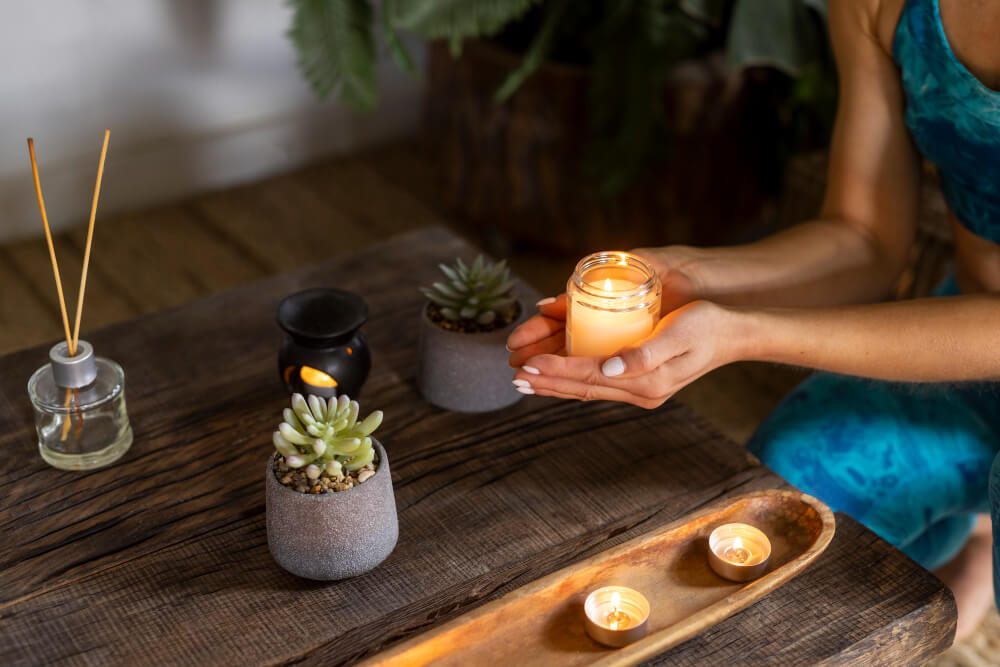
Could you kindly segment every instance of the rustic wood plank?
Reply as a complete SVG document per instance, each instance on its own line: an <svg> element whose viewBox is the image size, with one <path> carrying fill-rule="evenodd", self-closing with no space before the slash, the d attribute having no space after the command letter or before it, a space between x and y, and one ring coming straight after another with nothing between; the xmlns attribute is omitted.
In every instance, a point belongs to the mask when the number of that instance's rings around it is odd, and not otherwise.
<svg viewBox="0 0 1000 667"><path fill-rule="evenodd" d="M443 224L441 215L405 190L396 187L380 175L377 170L366 164L353 160L328 163L296 173L296 180L308 187L335 208L345 213L354 223L374 231L382 237L423 226Z"/></svg>
<svg viewBox="0 0 1000 667"><path fill-rule="evenodd" d="M291 270L362 248L401 229L375 230L352 219L348 212L330 204L303 183L302 171L291 175L281 176L250 186L212 193L198 198L189 207L226 237L231 245L273 272Z"/></svg>
<svg viewBox="0 0 1000 667"><path fill-rule="evenodd" d="M92 266L115 283L122 294L146 313L183 304L195 298L258 278L266 273L221 239L204 229L204 224L180 207L164 207L142 213L119 217L104 223L100 240L95 238L95 251L91 258ZM85 243L86 229L77 227L70 234L79 243Z"/></svg>
<svg viewBox="0 0 1000 667"><path fill-rule="evenodd" d="M42 347L4 357L0 386L0 528L7 538L0 543L0 663L34 662L129 663L149 661L194 663L300 661L319 664L348 663L587 555L657 527L727 495L785 484L677 402L652 413L609 403L583 404L533 398L493 415L456 415L421 402L414 389L416 320L422 300L413 286L435 274L437 261L475 250L439 228L406 235L314 268L245 286L177 309L93 332L93 343L125 366L135 445L119 464L83 475L49 469L37 456L23 380L44 359ZM330 584L307 583L279 570L268 554L263 524L263 466L271 447L267 438L286 399L274 369L279 333L272 319L278 299L295 289L333 283L362 293L372 308L366 333L374 351L373 373L361 398L364 405L386 409L387 419L379 434L392 459L401 531L397 550L380 568L362 577ZM842 517L839 538L816 567L827 579L801 578L816 589L785 588L717 628L731 633L764 603L766 631L732 644L761 657L778 650L793 663L821 636L811 662L864 643L884 652L901 619L955 618L942 584L852 521ZM743 656L715 643L678 646L680 661ZM899 650L923 656L951 639L947 631L936 643L900 636Z"/></svg>
<svg viewBox="0 0 1000 667"><path fill-rule="evenodd" d="M446 211L439 166L432 153L419 139L399 142L376 148L361 155L357 158L368 165L385 181L398 190L405 192L420 202L429 210L441 212Z"/></svg>
<svg viewBox="0 0 1000 667"><path fill-rule="evenodd" d="M38 238L12 244L6 247L5 252L11 264L24 280L31 283L46 308L61 323L56 337L62 338L61 314L48 251L44 239ZM92 260L83 316L81 323L81 333L141 314L137 304L130 302ZM59 265L71 329L75 315L84 251L83 246L75 243L70 232L54 236L53 241ZM99 227L95 233L95 247L100 247L104 230Z"/></svg>
<svg viewBox="0 0 1000 667"><path fill-rule="evenodd" d="M0 288L3 296L0 300L0 355L31 345L36 345L46 340L55 340L63 336L63 329L58 311L46 306L42 292L44 286L20 270L19 263L14 261L8 250L0 248ZM54 284L50 290L55 291Z"/></svg>

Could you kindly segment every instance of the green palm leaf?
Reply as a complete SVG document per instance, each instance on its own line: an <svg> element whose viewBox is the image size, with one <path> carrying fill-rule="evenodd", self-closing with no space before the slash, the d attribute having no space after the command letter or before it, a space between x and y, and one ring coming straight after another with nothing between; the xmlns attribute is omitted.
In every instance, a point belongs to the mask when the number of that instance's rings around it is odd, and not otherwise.
<svg viewBox="0 0 1000 667"><path fill-rule="evenodd" d="M375 45L373 33L373 9L370 0L289 0L294 12L289 36L297 48L299 67L318 95L323 98L338 89L340 97L356 107L370 109L374 107L377 99L375 76Z"/></svg>
<svg viewBox="0 0 1000 667"><path fill-rule="evenodd" d="M453 53L460 51L461 39L495 34L509 22L521 16L541 0L384 0L384 11L388 14L390 23L396 28L413 31L429 39L446 38L450 40Z"/></svg>

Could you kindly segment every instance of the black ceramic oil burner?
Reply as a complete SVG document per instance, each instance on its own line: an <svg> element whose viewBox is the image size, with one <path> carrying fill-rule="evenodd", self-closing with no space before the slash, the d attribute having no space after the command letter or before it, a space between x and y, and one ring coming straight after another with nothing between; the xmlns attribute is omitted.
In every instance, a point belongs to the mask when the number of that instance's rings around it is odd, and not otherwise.
<svg viewBox="0 0 1000 667"><path fill-rule="evenodd" d="M369 347L359 328L367 321L368 309L364 300L356 294L332 288L316 288L298 292L287 297L278 305L277 322L286 333L279 354L279 373L288 391L327 397L344 394L356 398L369 373L371 364Z"/></svg>

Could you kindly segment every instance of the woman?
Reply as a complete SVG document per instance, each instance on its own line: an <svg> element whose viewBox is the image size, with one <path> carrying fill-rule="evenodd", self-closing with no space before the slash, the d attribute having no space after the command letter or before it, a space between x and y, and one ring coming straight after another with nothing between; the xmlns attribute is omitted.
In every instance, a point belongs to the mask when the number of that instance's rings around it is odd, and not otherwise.
<svg viewBox="0 0 1000 667"><path fill-rule="evenodd" d="M959 637L973 630L990 603L990 532L988 481L993 464L994 523L1000 506L1000 392L988 381L1000 378L1000 45L1000 0L932 0L829 0L829 24L841 85L826 196L820 217L751 245L709 249L670 247L636 250L656 267L664 286L663 318L652 336L608 359L562 357L565 297L540 301L538 314L511 334L508 343L521 392L586 400L616 400L654 409L687 384L719 366L743 359L803 365L820 370L788 397L749 442L749 448L786 479L858 519L942 577L955 593L959 609ZM957 271L937 298L883 303L904 266L914 237L923 155L937 163L954 230Z"/></svg>

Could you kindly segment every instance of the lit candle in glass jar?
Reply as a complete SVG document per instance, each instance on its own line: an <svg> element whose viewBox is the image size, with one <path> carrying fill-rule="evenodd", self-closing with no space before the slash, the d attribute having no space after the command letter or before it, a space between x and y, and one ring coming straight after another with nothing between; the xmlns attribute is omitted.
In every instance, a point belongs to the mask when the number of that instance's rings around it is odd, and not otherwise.
<svg viewBox="0 0 1000 667"><path fill-rule="evenodd" d="M584 606L587 634L599 643L612 647L621 647L645 637L650 609L648 601L642 594L633 589L620 586L608 586L596 590L587 596Z"/></svg>
<svg viewBox="0 0 1000 667"><path fill-rule="evenodd" d="M567 285L567 309L566 342L567 353L573 356L609 356L649 335L654 329L660 315L661 286L655 271L639 257L624 252L601 252L586 257L579 262Z"/></svg>
<svg viewBox="0 0 1000 667"><path fill-rule="evenodd" d="M708 556L710 565L715 572L724 578L740 582L753 580L763 575L767 567L771 551L771 545L766 535L757 528L744 523L732 523L720 526L713 530L709 538L709 552Z"/></svg>

